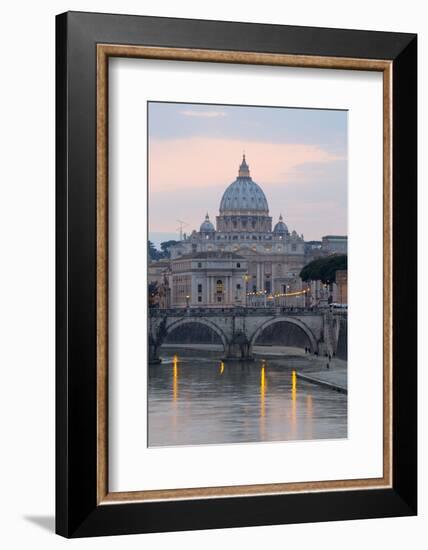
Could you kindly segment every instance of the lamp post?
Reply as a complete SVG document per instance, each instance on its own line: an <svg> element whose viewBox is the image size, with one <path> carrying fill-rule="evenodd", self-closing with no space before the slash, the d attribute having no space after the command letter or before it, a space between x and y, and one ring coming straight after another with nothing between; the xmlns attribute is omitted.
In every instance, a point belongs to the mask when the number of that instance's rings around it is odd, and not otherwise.
<svg viewBox="0 0 428 550"><path fill-rule="evenodd" d="M187 310L189 308L189 304L190 296L188 295L186 295L186 306Z"/></svg>

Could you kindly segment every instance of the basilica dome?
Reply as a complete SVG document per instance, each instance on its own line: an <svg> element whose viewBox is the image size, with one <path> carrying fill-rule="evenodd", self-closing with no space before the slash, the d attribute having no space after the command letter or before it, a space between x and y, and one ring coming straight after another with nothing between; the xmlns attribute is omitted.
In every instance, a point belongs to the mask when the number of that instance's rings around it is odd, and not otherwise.
<svg viewBox="0 0 428 550"><path fill-rule="evenodd" d="M248 213L248 212L267 215L269 210L267 200L264 193L258 184L252 180L250 176L249 167L246 162L244 154L243 159L239 169L238 178L231 184L228 187L224 193L220 203L220 214L227 213Z"/></svg>
<svg viewBox="0 0 428 550"><path fill-rule="evenodd" d="M283 222L283 219L282 214L280 214L279 219L279 220L276 224L273 231L275 233L273 234L284 235L289 233L287 225Z"/></svg>
<svg viewBox="0 0 428 550"><path fill-rule="evenodd" d="M205 219L201 225L200 228L200 232L203 233L208 233L215 232L215 230L214 226L209 219L208 213L207 212Z"/></svg>

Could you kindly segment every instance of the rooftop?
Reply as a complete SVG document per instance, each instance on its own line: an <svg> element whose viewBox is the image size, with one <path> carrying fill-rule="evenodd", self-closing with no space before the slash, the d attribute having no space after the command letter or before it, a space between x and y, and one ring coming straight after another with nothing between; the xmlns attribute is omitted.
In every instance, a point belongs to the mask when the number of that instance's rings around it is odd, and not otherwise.
<svg viewBox="0 0 428 550"><path fill-rule="evenodd" d="M178 261L184 259L240 259L245 260L242 256L232 252L212 251L208 251L202 252L196 252L176 257L173 261Z"/></svg>

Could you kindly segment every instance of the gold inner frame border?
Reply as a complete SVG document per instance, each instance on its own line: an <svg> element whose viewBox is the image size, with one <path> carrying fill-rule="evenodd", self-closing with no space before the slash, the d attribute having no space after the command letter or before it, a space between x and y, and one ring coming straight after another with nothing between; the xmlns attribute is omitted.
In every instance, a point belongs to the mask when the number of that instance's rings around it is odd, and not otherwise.
<svg viewBox="0 0 428 550"><path fill-rule="evenodd" d="M97 505L106 505L115 503L253 496L277 494L386 488L392 486L392 424L393 414L392 391L392 161L392 83L393 63L387 60L329 57L267 53L124 45L118 44L97 44L97 95L96 99L97 135L97 173L96 177L97 209L97 241L96 245L97 263L97 417ZM110 57L136 58L259 65L350 70L373 71L383 72L383 477L377 478L264 484L160 490L140 490L125 492L109 492L108 483L108 61Z"/></svg>

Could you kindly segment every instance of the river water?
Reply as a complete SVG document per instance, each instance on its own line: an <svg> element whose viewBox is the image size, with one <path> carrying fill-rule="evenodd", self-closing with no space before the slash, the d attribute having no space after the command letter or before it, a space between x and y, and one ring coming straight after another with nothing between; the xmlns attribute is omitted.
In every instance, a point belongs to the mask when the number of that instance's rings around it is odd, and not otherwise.
<svg viewBox="0 0 428 550"><path fill-rule="evenodd" d="M149 409L148 422L148 446L167 446L319 439L335 439L347 437L347 396L343 394L298 379L293 371L304 371L307 361L304 357L289 357L243 362L224 363L217 357L199 352L194 355L175 354L169 350L162 354L162 363L149 367L148 396Z"/></svg>

